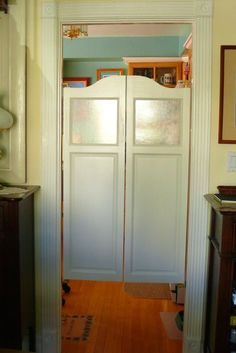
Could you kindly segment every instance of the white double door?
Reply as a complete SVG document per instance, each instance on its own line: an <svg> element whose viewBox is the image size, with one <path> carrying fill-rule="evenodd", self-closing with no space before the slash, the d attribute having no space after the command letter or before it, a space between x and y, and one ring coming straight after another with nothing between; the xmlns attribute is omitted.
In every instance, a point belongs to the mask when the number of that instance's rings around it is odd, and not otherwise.
<svg viewBox="0 0 236 353"><path fill-rule="evenodd" d="M185 277L188 176L189 146L190 95L189 89L170 89L160 86L152 80L143 77L129 76L113 76L99 81L95 84L86 88L64 88L64 126L63 149L64 171L63 183L64 201L64 277L68 279L85 279L142 282L183 282Z"/></svg>

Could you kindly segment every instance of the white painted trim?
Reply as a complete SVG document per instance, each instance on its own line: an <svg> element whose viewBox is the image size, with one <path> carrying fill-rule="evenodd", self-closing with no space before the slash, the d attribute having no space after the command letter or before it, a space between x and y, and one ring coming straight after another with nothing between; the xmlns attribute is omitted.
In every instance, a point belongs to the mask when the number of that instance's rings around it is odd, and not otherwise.
<svg viewBox="0 0 236 353"><path fill-rule="evenodd" d="M211 98L211 84L212 80L210 66L211 68L212 42L212 19L203 16L196 19L193 34L193 72L192 101L191 143L190 183L188 247L187 254L187 278L186 282L187 286L185 312L184 335L185 339L184 346L184 352L198 353L203 351L203 340L206 291L208 237L207 236L208 213L206 203L203 199L203 195L208 192L209 160L210 134Z"/></svg>
<svg viewBox="0 0 236 353"><path fill-rule="evenodd" d="M175 1L170 1L161 1L139 2L134 5L134 2L112 2L100 1L96 3L94 2L86 1L75 4L72 2L61 2L58 6L58 12L59 19L65 22L69 20L76 22L78 20L82 20L86 23L88 20L95 23L107 22L111 23L115 21L118 23L127 22L127 20L131 22L132 20L137 23L142 22L155 22L159 20L163 22L179 22L179 20L184 20L188 22L198 17L212 17L212 0L195 0Z"/></svg>
<svg viewBox="0 0 236 353"><path fill-rule="evenodd" d="M183 45L183 48L186 49L191 49L192 47L192 34L191 32Z"/></svg>
<svg viewBox="0 0 236 353"><path fill-rule="evenodd" d="M124 63L128 64L129 63L151 62L183 62L183 59L180 57L124 57L122 58L124 62Z"/></svg>
<svg viewBox="0 0 236 353"><path fill-rule="evenodd" d="M211 22L213 0L171 1L164 1L139 2L135 4L130 2L115 3L89 2L72 3L64 2L50 2L42 4L42 133L42 174L41 233L41 261L38 265L41 269L39 281L41 285L41 307L36 308L41 326L37 330L43 334L38 337L37 352L44 353L60 353L60 269L60 108L60 90L58 89L61 69L58 65L58 58L61 54L61 47L59 43L59 26L68 21L74 21L95 23L150 22L178 22L185 21L193 24L193 64L192 116L191 151L189 220L188 247L187 283L184 332L184 353L199 353L203 351L203 335L206 286L207 242L207 210L203 195L208 192L209 149L210 139L211 73L211 37L212 33Z"/></svg>

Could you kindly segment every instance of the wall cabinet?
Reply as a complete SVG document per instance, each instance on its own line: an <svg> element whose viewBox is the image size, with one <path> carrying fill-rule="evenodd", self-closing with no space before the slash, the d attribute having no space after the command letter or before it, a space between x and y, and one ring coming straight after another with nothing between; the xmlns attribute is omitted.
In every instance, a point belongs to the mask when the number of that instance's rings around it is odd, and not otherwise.
<svg viewBox="0 0 236 353"><path fill-rule="evenodd" d="M1 314L0 327L0 347L12 349L25 349L31 351L35 351L35 312L34 305L35 301L34 280L34 193L38 187L23 187L27 191L22 193L2 195L0 192L0 280L1 284L0 299L0 310Z"/></svg>
<svg viewBox="0 0 236 353"><path fill-rule="evenodd" d="M135 75L144 76L153 79L157 82L167 87L176 87L177 81L182 79L182 61L178 62L128 62L128 75Z"/></svg>
<svg viewBox="0 0 236 353"><path fill-rule="evenodd" d="M210 243L209 252L208 283L207 297L206 316L205 345L205 353L231 353L236 352L236 208L229 208L221 206L219 202L215 200L214 195L205 195L211 206L211 222L209 239Z"/></svg>

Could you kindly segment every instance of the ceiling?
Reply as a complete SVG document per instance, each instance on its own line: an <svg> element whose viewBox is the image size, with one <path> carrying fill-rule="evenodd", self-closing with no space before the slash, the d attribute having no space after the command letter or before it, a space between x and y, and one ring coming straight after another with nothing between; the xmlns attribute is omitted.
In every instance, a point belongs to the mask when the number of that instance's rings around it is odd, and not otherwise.
<svg viewBox="0 0 236 353"><path fill-rule="evenodd" d="M149 24L132 24L96 24L80 25L81 30L85 30L88 34L89 37L99 37L122 36L181 36L188 36L191 32L191 24L185 23L161 23L155 24L157 23Z"/></svg>

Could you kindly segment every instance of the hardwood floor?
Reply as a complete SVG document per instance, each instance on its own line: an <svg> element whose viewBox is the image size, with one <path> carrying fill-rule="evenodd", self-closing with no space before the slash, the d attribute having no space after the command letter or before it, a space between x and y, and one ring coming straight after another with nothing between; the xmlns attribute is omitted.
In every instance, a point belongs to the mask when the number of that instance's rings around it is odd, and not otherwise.
<svg viewBox="0 0 236 353"><path fill-rule="evenodd" d="M159 313L164 311L177 312L183 309L183 306L175 304L171 300L153 299L146 299L129 296L123 289L124 284L115 282L77 281L70 281L71 292L63 296L67 302L62 309L62 315L89 315L93 316L93 322L88 340L74 343L62 339L62 353L182 353L182 340L169 340L163 326Z"/></svg>

